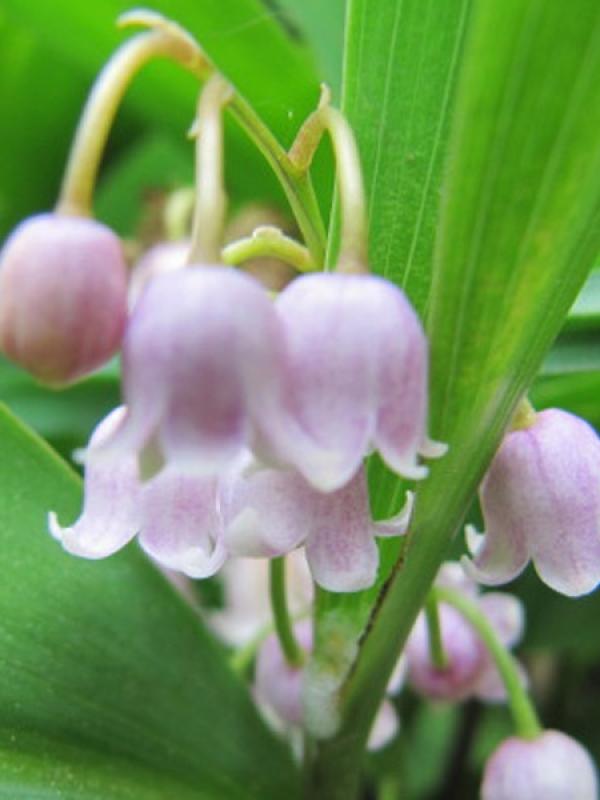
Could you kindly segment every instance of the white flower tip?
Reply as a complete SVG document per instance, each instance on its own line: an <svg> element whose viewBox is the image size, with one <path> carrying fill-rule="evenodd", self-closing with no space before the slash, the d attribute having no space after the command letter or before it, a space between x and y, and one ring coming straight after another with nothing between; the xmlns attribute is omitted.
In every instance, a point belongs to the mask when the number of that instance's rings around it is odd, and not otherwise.
<svg viewBox="0 0 600 800"><path fill-rule="evenodd" d="M47 527L50 534L55 540L62 543L63 539L63 535L65 530L59 524L57 515L54 511L50 511L47 516Z"/></svg>
<svg viewBox="0 0 600 800"><path fill-rule="evenodd" d="M464 530L466 544L471 556L476 557L480 550L483 544L485 534L478 532L474 525L465 525L465 532Z"/></svg>
<svg viewBox="0 0 600 800"><path fill-rule="evenodd" d="M388 520L376 522L373 523L373 533L377 536L396 536L403 535L407 532L414 507L414 492L408 490L405 495L405 503L399 513Z"/></svg>
<svg viewBox="0 0 600 800"><path fill-rule="evenodd" d="M419 450L420 455L426 458L433 459L437 459L443 457L448 451L449 447L447 443L439 442L426 437Z"/></svg>

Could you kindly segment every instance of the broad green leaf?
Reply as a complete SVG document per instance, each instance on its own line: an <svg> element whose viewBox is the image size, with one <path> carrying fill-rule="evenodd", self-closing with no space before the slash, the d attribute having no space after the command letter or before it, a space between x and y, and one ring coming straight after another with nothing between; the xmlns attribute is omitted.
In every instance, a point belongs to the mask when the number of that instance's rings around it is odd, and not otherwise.
<svg viewBox="0 0 600 800"><path fill-rule="evenodd" d="M350 0L347 22L344 72L343 109L355 129L361 155L369 198L370 248L371 268L404 288L421 314L426 306L430 286L435 232L439 211L442 172L455 93L457 72L471 0L447 0L441 3L436 0L382 0L375 11L369 0Z"/></svg>
<svg viewBox="0 0 600 800"><path fill-rule="evenodd" d="M427 324L432 347L432 434L450 444L447 456L432 465L430 477L419 485L415 518L401 568L395 573L363 639L355 667L343 691L345 717L339 734L324 744L315 770L325 790L332 792L339 784L349 797L354 790L352 764L398 652L409 631L453 535L458 531L483 473L518 400L529 387L547 349L555 337L600 248L600 141L597 136L600 125L600 6L593 0L578 0L567 7L561 3L477 0L470 24L457 95L445 174Z"/></svg>
<svg viewBox="0 0 600 800"><path fill-rule="evenodd" d="M230 670L223 650L135 545L105 561L90 562L67 555L46 533L46 512L54 508L65 523L79 514L80 481L50 449L3 410L0 414L0 488L0 532L4 574L0 586L0 691L0 798L32 798L170 800L177 797L205 800L298 797L297 776L289 755L259 719L246 690Z"/></svg>
<svg viewBox="0 0 600 800"><path fill-rule="evenodd" d="M346 32L343 97L343 109L355 131L361 155L369 201L370 247L371 268L404 288L420 313L425 310L431 280L435 229L439 211L440 190L458 67L471 0L449 0L441 4L435 0L381 0L375 13L369 0L349 0ZM318 592L318 617L340 620L357 634L363 627L375 596L398 553L398 541L381 546L380 580L376 589L351 596ZM378 519L391 515L402 505L404 490L396 476L391 474L376 457L368 465L373 512ZM338 658L327 643L333 641L327 624L317 633L326 661L336 663Z"/></svg>

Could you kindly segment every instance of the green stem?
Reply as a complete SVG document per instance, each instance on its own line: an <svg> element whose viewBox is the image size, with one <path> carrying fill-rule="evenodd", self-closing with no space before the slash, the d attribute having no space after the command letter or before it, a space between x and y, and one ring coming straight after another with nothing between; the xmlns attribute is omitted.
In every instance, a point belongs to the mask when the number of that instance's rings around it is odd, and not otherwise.
<svg viewBox="0 0 600 800"><path fill-rule="evenodd" d="M256 229L251 236L240 239L227 245L221 252L221 258L226 264L235 265L254 258L269 257L277 258L291 265L301 272L313 271L317 269L308 249L293 239L283 234L277 227L263 226Z"/></svg>
<svg viewBox="0 0 600 800"><path fill-rule="evenodd" d="M278 557L270 560L270 596L274 625L281 647L286 659L291 666L299 667L304 663L305 655L294 635L292 621L289 614L287 603L285 581L285 557Z"/></svg>
<svg viewBox="0 0 600 800"><path fill-rule="evenodd" d="M325 131L329 132L336 160L336 170L341 208L340 248L338 258L337 272L362 274L368 271L368 233L366 199L359 153L353 131L345 117L340 111L329 106L329 91L324 91L318 109L309 116L301 128L290 150L290 159L302 174L307 172Z"/></svg>
<svg viewBox="0 0 600 800"><path fill-rule="evenodd" d="M223 161L223 106L230 100L232 92L231 87L220 74L216 73L209 78L201 92L195 126L195 134L197 138L196 154L196 194L194 215L192 227L192 242L188 259L189 263L219 263L226 212L226 196L224 188Z"/></svg>
<svg viewBox="0 0 600 800"><path fill-rule="evenodd" d="M93 192L101 159L117 110L130 83L140 69L151 59L161 56L173 59L192 72L205 74L206 64L201 53L186 34L174 24L167 30L157 30L137 35L126 42L116 51L101 71L88 97L70 151L57 206L58 213L87 216L91 213Z"/></svg>
<svg viewBox="0 0 600 800"><path fill-rule="evenodd" d="M282 185L306 244L314 261L320 268L323 264L325 256L326 234L324 225L309 173L298 170L272 133L264 124L245 100L240 95L235 94L229 106L231 113L261 151Z"/></svg>
<svg viewBox="0 0 600 800"><path fill-rule="evenodd" d="M424 607L428 630L430 655L433 665L438 669L442 670L446 668L448 663L442 640L438 605L435 594L431 592L428 597Z"/></svg>
<svg viewBox="0 0 600 800"><path fill-rule="evenodd" d="M492 625L480 608L466 596L454 590L444 587L437 587L432 590L432 594L439 602L443 602L456 608L476 631L484 643L496 666L505 686L511 711L518 736L531 739L536 738L542 731L535 709L523 684L515 659L499 639Z"/></svg>

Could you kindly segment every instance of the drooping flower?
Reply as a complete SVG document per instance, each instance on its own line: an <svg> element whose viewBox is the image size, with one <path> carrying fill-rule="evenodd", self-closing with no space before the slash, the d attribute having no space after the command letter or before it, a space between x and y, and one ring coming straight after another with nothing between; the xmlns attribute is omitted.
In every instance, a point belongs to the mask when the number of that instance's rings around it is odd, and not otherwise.
<svg viewBox="0 0 600 800"><path fill-rule="evenodd" d="M49 516L49 530L69 553L91 559L104 558L119 550L137 535L141 547L162 566L179 571L193 578L203 578L213 574L220 568L226 557L216 499L216 480L176 473L173 468L168 468L143 485L138 479L136 457L123 458L114 464L98 457L94 448L102 444L122 422L127 409L120 407L111 412L97 427L92 434L85 461L85 491L83 513L73 525L62 528L53 512Z"/></svg>
<svg viewBox="0 0 600 800"><path fill-rule="evenodd" d="M597 800L598 790L596 768L588 752L578 742L561 732L548 729L535 739L510 738L504 741L492 755L485 766L481 795L482 800L549 800Z"/></svg>
<svg viewBox="0 0 600 800"><path fill-rule="evenodd" d="M276 714L278 720L285 728L302 726L304 721L303 686L306 672L304 665L292 666L286 660L278 639L275 634L271 634L263 643L258 653L255 672L255 695L258 702ZM381 748L391 740L398 731L399 723L395 709L389 698L398 693L402 687L404 678L404 660L400 659L389 681L386 695L378 711L372 727L368 742L369 749L374 750ZM308 658L312 650L312 628L310 620L302 620L294 625L294 632L298 643Z"/></svg>
<svg viewBox="0 0 600 800"><path fill-rule="evenodd" d="M245 447L252 447L259 438L262 450L269 451L271 439L285 429L287 417L282 405L282 335L281 326L271 302L260 285L247 276L228 267L191 267L155 277L143 293L133 313L123 344L124 394L128 410L121 425L103 446L105 457L132 454L140 455L145 478L165 465L172 465L179 471L203 476L219 474L229 469Z"/></svg>
<svg viewBox="0 0 600 800"><path fill-rule="evenodd" d="M431 699L457 701L474 698L489 702L503 701L506 696L504 685L489 653L475 630L454 607L442 602L438 604L438 610L441 640L446 662L445 667L438 667L432 661L427 622L424 612L420 614L407 641L406 654L408 669L408 681L415 690ZM518 598L509 594L494 592L478 595L477 585L465 576L459 564L450 562L442 566L436 581L437 585L449 587L467 595L472 601L477 603L493 626L504 647L511 648L521 639L524 625L523 607Z"/></svg>
<svg viewBox="0 0 600 800"><path fill-rule="evenodd" d="M516 577L531 559L540 578L551 588L568 596L578 596L592 591L600 580L600 440L591 426L572 414L556 409L550 409L537 414L529 427L511 431L504 439L480 488L480 498L485 524L485 534L479 534L472 528L467 528L467 542L474 561L465 560L465 567L479 582L491 585L506 583Z"/></svg>
<svg viewBox="0 0 600 800"><path fill-rule="evenodd" d="M221 507L224 520L226 545L231 555L246 557L272 557L284 555L303 544L314 581L328 590L338 592L358 591L372 585L376 577L379 560L375 537L402 535L406 530L411 509L411 497L400 514L387 522L372 522L365 473L362 467L342 489L327 493L317 491L294 470L254 469L250 466L240 470L221 485Z"/></svg>
<svg viewBox="0 0 600 800"><path fill-rule="evenodd" d="M0 346L7 357L22 366L43 382L56 385L72 382L100 366L115 354L120 344L127 317L127 272L119 239L105 226L91 219L46 213L31 217L20 224L8 239L2 251L0 270Z"/></svg>
<svg viewBox="0 0 600 800"><path fill-rule="evenodd" d="M428 470L418 463L418 455L439 456L446 449L428 440L426 433L427 403L427 342L418 318L402 292L388 281L375 276L330 274L304 276L292 282L278 297L276 305L285 330L289 373L289 405L303 432L314 445L312 450L291 447L286 456L312 485L324 491L332 491L343 486L356 474L365 455L373 448L378 449L386 463L401 476L416 479L423 478Z"/></svg>

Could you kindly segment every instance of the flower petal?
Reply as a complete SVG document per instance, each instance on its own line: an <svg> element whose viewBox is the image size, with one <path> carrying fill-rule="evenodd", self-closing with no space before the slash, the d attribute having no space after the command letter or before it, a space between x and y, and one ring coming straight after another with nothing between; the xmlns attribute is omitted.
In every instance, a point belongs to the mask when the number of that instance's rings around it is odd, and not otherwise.
<svg viewBox="0 0 600 800"><path fill-rule="evenodd" d="M130 409L127 424L112 441L111 447L141 450L151 435L156 434L166 462L173 462L178 470L202 476L219 474L234 460L251 438L253 420L272 407L272 396L277 396L282 373L280 323L270 300L257 282L237 271L223 267L191 267L155 277L143 293L133 313L124 342L124 392Z"/></svg>
<svg viewBox="0 0 600 800"><path fill-rule="evenodd" d="M118 407L102 420L93 432L85 458L84 501L82 514L72 526L61 527L55 514L51 512L48 518L48 527L53 537L62 543L64 549L73 554L92 559L103 558L119 550L137 534L141 525L140 502L140 489L135 458L113 461L97 456L96 450L120 425L126 412L124 407Z"/></svg>
<svg viewBox="0 0 600 800"><path fill-rule="evenodd" d="M511 581L521 573L529 561L529 557L526 541L520 528L497 527L495 519L486 514L486 520L489 526L484 534L480 534L470 525L465 527L465 538L473 560L463 556L461 562L467 574L474 580L485 585L500 585Z"/></svg>
<svg viewBox="0 0 600 800"><path fill-rule="evenodd" d="M414 505L414 492L407 491L405 497L405 503L402 509L393 517L388 520L379 521L372 523L372 529L375 536L386 537L404 535L408 528Z"/></svg>
<svg viewBox="0 0 600 800"><path fill-rule="evenodd" d="M222 537L222 525L217 511L216 494L216 480L204 479L175 472L172 468L167 468L144 486L142 496L143 519L139 541L144 550L163 566L180 571L192 578L206 578L218 571L227 556Z"/></svg>
<svg viewBox="0 0 600 800"><path fill-rule="evenodd" d="M575 416L559 410L551 409L537 414L532 435L536 462L528 464L531 512L528 519L527 535L530 553L537 573L548 586L567 596L580 596L593 590L600 581L600 441L596 433L586 422Z"/></svg>
<svg viewBox="0 0 600 800"><path fill-rule="evenodd" d="M320 274L301 277L293 281L279 296L276 306L284 325L288 349L290 389L289 404L301 426L323 452L331 474L315 479L315 469L297 453L293 462L309 481L321 488L331 491L345 484L359 467L374 434L377 411L378 376L377 351L379 337L374 338L372 321L364 311L364 289L368 281L358 276Z"/></svg>
<svg viewBox="0 0 600 800"><path fill-rule="evenodd" d="M352 592L370 587L376 579L379 560L379 555L372 531L365 474L363 469L343 489L327 494L314 493L314 498L312 526L306 544L306 555L314 579L320 586L333 592Z"/></svg>
<svg viewBox="0 0 600 800"><path fill-rule="evenodd" d="M221 492L221 505L225 522L225 539L228 549L234 556L257 557L272 557L290 552L302 543L309 533L313 523L315 498L317 494L300 475L291 470L262 469L258 470L243 470L223 481Z"/></svg>
<svg viewBox="0 0 600 800"><path fill-rule="evenodd" d="M394 706L389 700L384 699L377 713L368 738L367 748L371 751L380 749L390 742L395 736L400 728L398 716Z"/></svg>

